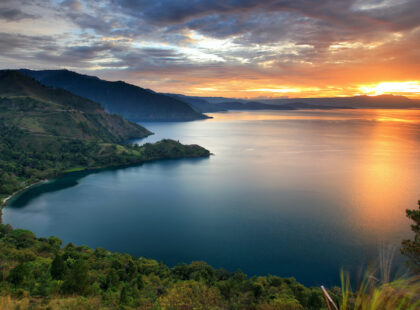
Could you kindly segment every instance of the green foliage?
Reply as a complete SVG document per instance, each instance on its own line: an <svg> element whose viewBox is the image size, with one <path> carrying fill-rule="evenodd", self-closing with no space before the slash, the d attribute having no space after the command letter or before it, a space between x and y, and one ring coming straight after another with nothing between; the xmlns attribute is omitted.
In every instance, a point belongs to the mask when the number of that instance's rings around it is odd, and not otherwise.
<svg viewBox="0 0 420 310"><path fill-rule="evenodd" d="M32 305L32 309L47 309L47 303L54 309L169 309L280 310L327 310L321 289L316 287L309 288L300 284L293 278L282 278L272 275L248 278L242 271L231 272L221 269L215 269L204 262L193 262L189 264L180 264L172 268L151 259L137 258L127 254L109 252L101 248L94 250L84 246L76 246L70 243L60 248L61 240L55 237L45 238L37 238L29 231L17 229L13 230L10 225L0 224L0 307L16 309L9 304L18 305L23 309L27 309L34 299L38 300L39 308ZM420 305L420 284L418 279L403 279L389 283L372 284L371 277L367 277L358 290L352 292L349 281L343 276L343 286L328 291L341 310L360 309L385 310L398 309L417 309ZM5 300L1 298L5 295L10 296Z"/></svg>
<svg viewBox="0 0 420 310"><path fill-rule="evenodd" d="M24 281L26 277L27 277L29 273L29 269L27 263L19 263L18 265L11 270L7 279L8 279L8 281L16 286L23 284Z"/></svg>
<svg viewBox="0 0 420 310"><path fill-rule="evenodd" d="M121 291L120 296L119 303L125 305L123 304L127 304L129 302L129 298L127 290L128 289L124 286Z"/></svg>
<svg viewBox="0 0 420 310"><path fill-rule="evenodd" d="M88 273L89 267L87 261L81 259L77 259L74 263L70 269L69 273L67 277L65 277L64 282L62 288L63 292L71 294L74 293L82 295L86 295L88 293L89 285L89 278Z"/></svg>
<svg viewBox="0 0 420 310"><path fill-rule="evenodd" d="M420 201L418 201L418 209L408 210L406 212L408 218L415 222L411 226L411 228L414 233L414 237L413 240L404 240L402 243L401 253L405 255L410 259L409 266L415 274L420 274Z"/></svg>
<svg viewBox="0 0 420 310"><path fill-rule="evenodd" d="M335 302L340 310L362 310L366 309L373 310L415 310L420 309L420 278L401 278L388 283L385 279L380 279L372 277L373 270L369 270L358 287L356 291L352 291L350 284L350 280L349 276L343 273L341 274L342 286L334 297Z"/></svg>
<svg viewBox="0 0 420 310"><path fill-rule="evenodd" d="M209 151L197 145L184 145L172 140L163 140L154 144L146 144L142 146L132 145L123 145L73 139L63 139L56 137L35 136L16 127L2 126L0 116L0 198L11 194L29 185L48 178L54 177L61 173L70 171L137 164L148 161L166 158L196 157L209 156Z"/></svg>
<svg viewBox="0 0 420 310"><path fill-rule="evenodd" d="M13 230L7 234L7 239L12 243L19 249L22 248L26 248L31 246L34 244L36 237L34 233L28 230L20 229L17 229Z"/></svg>
<svg viewBox="0 0 420 310"><path fill-rule="evenodd" d="M53 279L58 280L63 280L65 276L67 273L67 267L61 255L56 255L51 265L51 275Z"/></svg>
<svg viewBox="0 0 420 310"><path fill-rule="evenodd" d="M85 246L76 246L70 243L60 248L61 240L55 237L45 238L37 238L29 231L17 229L13 230L10 225L0 224L0 274L4 275L0 280L0 295L20 296L19 301L32 296L47 303L59 297L63 301L73 296L87 298L82 302L78 301L77 306L81 309L89 309L89 304L96 304L98 308L123 309L142 308L149 309L281 309L280 305L286 309L323 309L318 297L322 295L319 288L306 288L292 279L284 279L273 276L248 278L242 271L232 272L213 268L205 262L193 262L189 264L180 264L172 268L151 259L137 258L127 254L113 253L100 248L93 250Z"/></svg>
<svg viewBox="0 0 420 310"><path fill-rule="evenodd" d="M141 138L152 133L138 124L127 121L120 116L106 113L99 104L60 89L49 88L17 71L9 70L0 70L0 206L4 198L30 185L66 172L143 163L147 161L166 158L197 157L209 156L210 152L197 145L183 145L176 141L166 140L142 146L121 144L128 139Z"/></svg>

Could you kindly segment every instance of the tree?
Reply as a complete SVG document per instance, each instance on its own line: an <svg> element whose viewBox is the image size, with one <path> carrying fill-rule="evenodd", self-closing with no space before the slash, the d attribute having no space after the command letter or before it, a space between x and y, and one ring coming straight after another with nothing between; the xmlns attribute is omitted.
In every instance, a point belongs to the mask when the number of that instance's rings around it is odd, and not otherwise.
<svg viewBox="0 0 420 310"><path fill-rule="evenodd" d="M128 279L131 280L135 278L136 278L137 272L137 268L133 261L130 259L125 267L125 268L127 275Z"/></svg>
<svg viewBox="0 0 420 310"><path fill-rule="evenodd" d="M25 279L29 274L29 270L27 264L25 263L20 263L10 271L8 278L8 281L16 286L22 284Z"/></svg>
<svg viewBox="0 0 420 310"><path fill-rule="evenodd" d="M170 287L166 293L159 298L159 304L164 309L194 309L198 310L217 309L223 309L223 300L218 290L214 287L209 287L202 282L199 282L192 280L179 282Z"/></svg>
<svg viewBox="0 0 420 310"><path fill-rule="evenodd" d="M119 282L119 278L117 273L114 269L110 269L110 270L107 275L105 282L105 290L116 288Z"/></svg>
<svg viewBox="0 0 420 310"><path fill-rule="evenodd" d="M63 280L67 272L67 267L62 257L62 256L57 254L52 262L51 267L51 275L53 279L59 280Z"/></svg>
<svg viewBox="0 0 420 310"><path fill-rule="evenodd" d="M62 240L54 236L52 236L48 238L48 243L57 251L59 250L62 244Z"/></svg>
<svg viewBox="0 0 420 310"><path fill-rule="evenodd" d="M418 202L418 209L406 210L406 216L415 222L411 226L411 230L415 233L413 240L403 240L402 244L401 253L406 256L410 259L409 266L415 273L420 274L420 199Z"/></svg>
<svg viewBox="0 0 420 310"><path fill-rule="evenodd" d="M141 274L138 274L137 278L136 279L136 284L138 289L140 290L144 288L145 284L145 283Z"/></svg>
<svg viewBox="0 0 420 310"><path fill-rule="evenodd" d="M88 267L87 262L81 259L75 261L73 266L68 274L65 278L63 285L63 289L65 293L77 293L82 295L86 295L88 291L89 286Z"/></svg>
<svg viewBox="0 0 420 310"><path fill-rule="evenodd" d="M123 286L123 287L120 294L120 304L127 304L129 300L128 294L127 290L125 286Z"/></svg>
<svg viewBox="0 0 420 310"><path fill-rule="evenodd" d="M0 222L0 238L2 238L13 230L12 226L8 224L1 224Z"/></svg>
<svg viewBox="0 0 420 310"><path fill-rule="evenodd" d="M15 244L15 245L18 249L23 248L27 248L31 246L35 243L36 237L34 233L28 230L22 229L15 229L7 234L7 238L13 243Z"/></svg>

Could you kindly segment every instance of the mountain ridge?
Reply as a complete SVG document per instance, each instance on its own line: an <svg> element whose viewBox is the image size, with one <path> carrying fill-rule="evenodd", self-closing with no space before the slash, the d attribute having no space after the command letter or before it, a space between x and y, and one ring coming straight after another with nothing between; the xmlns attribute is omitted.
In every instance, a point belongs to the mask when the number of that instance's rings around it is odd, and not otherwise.
<svg viewBox="0 0 420 310"><path fill-rule="evenodd" d="M161 94L121 81L109 81L103 80L95 76L90 76L67 70L38 70L20 69L19 71L26 75L31 77L48 86L67 90L75 94L92 100L101 104L104 109L111 113L116 113L121 115L125 118L132 121L189 121L209 118L194 109L187 103L178 99Z"/></svg>
<svg viewBox="0 0 420 310"><path fill-rule="evenodd" d="M361 109L365 108L370 109L399 109L420 108L420 100L410 99L404 96L398 95L387 95L369 96L363 95L359 96L343 97L297 98L263 99L241 99L221 97L208 97L190 96L179 94L166 94L178 98L187 102L201 112L221 112L231 110L289 110L312 109Z"/></svg>
<svg viewBox="0 0 420 310"><path fill-rule="evenodd" d="M91 140L98 139L103 142L113 143L135 138L144 138L152 133L140 125L127 121L120 116L106 113L100 105L88 99L80 97L62 89L52 89L17 71L11 70L1 70L0 75L0 104L2 111L0 120L14 125L31 133L46 134L53 132L60 132L63 136L74 137L84 140Z"/></svg>

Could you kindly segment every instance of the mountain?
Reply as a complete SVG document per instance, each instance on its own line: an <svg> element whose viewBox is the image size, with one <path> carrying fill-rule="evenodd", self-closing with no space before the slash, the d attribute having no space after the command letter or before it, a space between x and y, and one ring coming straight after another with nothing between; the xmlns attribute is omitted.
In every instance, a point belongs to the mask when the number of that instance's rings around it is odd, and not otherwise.
<svg viewBox="0 0 420 310"><path fill-rule="evenodd" d="M47 70L35 71L24 69L20 69L22 73L35 79L48 86L67 90L75 94L89 99L99 103L110 113L116 113L121 115L125 118L134 121L188 121L209 118L195 110L187 103L178 99L120 81L113 82L103 80L93 76L84 75L74 72L66 70Z"/></svg>
<svg viewBox="0 0 420 310"><path fill-rule="evenodd" d="M250 100L219 97L206 97L188 96L177 94L167 94L187 102L196 109L203 113L208 113L225 111L230 110L285 110L308 109L350 109L367 108L376 109L374 108L391 109L420 108L420 100L413 100L403 96L390 95L368 96L339 97L323 98L293 98L271 99L259 99L258 101Z"/></svg>
<svg viewBox="0 0 420 310"><path fill-rule="evenodd" d="M63 138L75 138L88 141L119 142L129 139L140 138L148 136L152 133L140 125L127 121L120 116L106 113L100 105L90 100L75 95L63 89L53 89L45 86L33 79L17 71L0 71L0 120L10 126L15 126L32 134L41 135L57 135Z"/></svg>
<svg viewBox="0 0 420 310"><path fill-rule="evenodd" d="M198 111L204 113L221 112L231 110L267 110L265 109L274 110L292 110L296 108L285 106L276 106L252 101L232 99L221 97L198 97L188 96L177 94L167 94L173 97L178 98L188 103Z"/></svg>
<svg viewBox="0 0 420 310"><path fill-rule="evenodd" d="M321 104L315 105L303 102L294 102L279 104L261 103L261 102L239 99L230 99L222 97L198 97L175 94L167 94L169 95L187 102L197 110L203 113L211 113L232 110L286 110L309 109L348 109L352 107L341 105L327 105Z"/></svg>
<svg viewBox="0 0 420 310"><path fill-rule="evenodd" d="M277 106L266 104L261 103L253 101L243 102L231 101L229 102L225 102L215 103L211 104L214 105L222 109L227 110L294 110L295 108L287 105Z"/></svg>
<svg viewBox="0 0 420 310"><path fill-rule="evenodd" d="M308 104L315 108L321 105L327 105L331 107L344 106L351 108L369 108L373 109L377 108L388 109L388 108L393 109L420 108L420 100L414 100L403 96L393 95L379 95L377 96L364 96L342 97L316 98L303 98L273 99L259 100L264 103L275 105L293 105L298 102Z"/></svg>
<svg viewBox="0 0 420 310"><path fill-rule="evenodd" d="M5 70L0 72L0 208L4 198L32 184L48 178L54 177L63 172L143 163L152 160L168 158L203 157L210 155L209 151L197 145L186 145L170 140L163 140L154 144L147 143L141 146L123 143L126 139L143 138L152 133L140 125L126 120L119 115L108 114L98 103L75 95L65 90L50 88L18 71Z"/></svg>
<svg viewBox="0 0 420 310"><path fill-rule="evenodd" d="M202 113L209 113L226 111L227 110L214 104L208 101L207 102L207 98L203 97L188 96L179 94L165 94L167 95L181 100L188 103L191 106L196 110Z"/></svg>

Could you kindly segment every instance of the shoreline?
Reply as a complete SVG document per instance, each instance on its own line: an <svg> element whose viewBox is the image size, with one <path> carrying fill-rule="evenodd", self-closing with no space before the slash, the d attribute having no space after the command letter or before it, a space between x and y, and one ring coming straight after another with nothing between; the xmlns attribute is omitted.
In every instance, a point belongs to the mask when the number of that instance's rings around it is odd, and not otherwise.
<svg viewBox="0 0 420 310"><path fill-rule="evenodd" d="M21 193L29 189L34 186L49 182L51 180L49 179L45 179L32 183L19 190L4 198L0 206L0 211L1 211L3 207L7 206L8 202L14 197L20 193Z"/></svg>
<svg viewBox="0 0 420 310"><path fill-rule="evenodd" d="M35 186L47 183L53 179L58 178L67 174L77 172L85 172L98 170L112 168L118 169L132 166L136 166L141 165L145 163L156 161L176 159L188 159L201 158L205 158L209 157L214 154L210 152L210 154L206 156L179 157L171 158L153 158L148 160L144 160L137 163L128 164L122 165L115 165L96 167L86 167L82 169L79 169L71 171L64 171L57 174L47 179L44 179L28 185L21 189L15 192L3 199L2 203L0 205L0 225L2 222L2 209L7 206L9 201L18 195L26 191Z"/></svg>

